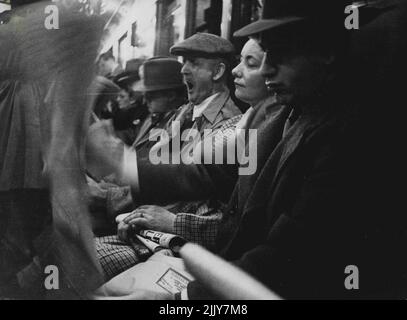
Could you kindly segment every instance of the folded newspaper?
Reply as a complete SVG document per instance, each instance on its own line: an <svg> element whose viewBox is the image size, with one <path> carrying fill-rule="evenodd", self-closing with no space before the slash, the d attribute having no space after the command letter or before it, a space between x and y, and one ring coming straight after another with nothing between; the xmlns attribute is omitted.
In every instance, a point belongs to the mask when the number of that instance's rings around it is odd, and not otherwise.
<svg viewBox="0 0 407 320"><path fill-rule="evenodd" d="M177 254L182 246L187 242L185 239L177 235L150 230L139 230L130 236L129 240L133 248L141 260L143 261L151 255L151 254L161 250L166 250L168 254L172 253ZM116 217L116 222L119 223L125 219L130 213L126 213Z"/></svg>
<svg viewBox="0 0 407 320"><path fill-rule="evenodd" d="M141 261L145 261L154 253L160 251L165 254L171 256L177 255L180 249L186 242L186 240L179 236L172 234L165 233L151 230L141 230L129 236L129 241L133 249L136 253L138 257Z"/></svg>
<svg viewBox="0 0 407 320"><path fill-rule="evenodd" d="M194 279L192 275L186 270L183 259L165 255L161 251L157 252L146 261L138 264L115 277L106 283L98 290L99 294L103 292L125 292L130 295L132 291L140 290L146 290L161 293L167 293L174 294L182 291L187 288L188 283Z"/></svg>

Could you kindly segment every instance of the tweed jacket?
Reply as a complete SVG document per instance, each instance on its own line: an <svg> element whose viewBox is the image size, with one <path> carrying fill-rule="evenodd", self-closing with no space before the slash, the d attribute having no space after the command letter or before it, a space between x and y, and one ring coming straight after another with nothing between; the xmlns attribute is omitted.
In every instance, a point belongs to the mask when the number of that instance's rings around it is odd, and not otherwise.
<svg viewBox="0 0 407 320"><path fill-rule="evenodd" d="M166 164L161 163L157 165L151 163L148 154L137 154L139 181L139 190L133 192L133 198L138 203L150 203L159 204L168 203L181 200L203 200L214 196L220 199L227 199L230 195L236 180L235 168L231 168L231 166L217 165L206 166L197 164L178 164L174 163ZM209 129L214 133L225 125L227 121L241 114L241 112L233 102L228 91L225 91L218 94L204 111L202 117L199 133L203 136L204 130ZM180 121L181 128L184 120L184 114L190 105L183 105L168 123L168 132L171 132L170 128L173 121ZM229 125L233 126L233 122Z"/></svg>

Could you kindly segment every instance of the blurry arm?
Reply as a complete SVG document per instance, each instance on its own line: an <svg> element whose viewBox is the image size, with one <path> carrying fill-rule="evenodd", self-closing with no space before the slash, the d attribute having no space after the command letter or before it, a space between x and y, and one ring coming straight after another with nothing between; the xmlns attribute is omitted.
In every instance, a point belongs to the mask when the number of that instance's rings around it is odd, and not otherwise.
<svg viewBox="0 0 407 320"><path fill-rule="evenodd" d="M112 124L107 121L101 121L90 128L88 136L88 169L95 177L102 177L115 172L124 183L131 186L134 199L145 203L152 201L156 203L177 200L189 200L204 199L214 195L224 200L229 197L236 181L236 165L225 164L225 157L222 164L201 164L194 164L199 162L188 164L183 163L181 155L179 164L169 163L154 164L150 159L151 153L145 154L139 154L134 150L124 145L120 140L115 137ZM209 137L214 144L212 151L216 149L216 144L220 143L222 147L225 141L222 130L219 130ZM212 140L212 135L218 135L223 138L216 140ZM169 160L173 157L174 153L169 153ZM197 145L198 150L205 143Z"/></svg>

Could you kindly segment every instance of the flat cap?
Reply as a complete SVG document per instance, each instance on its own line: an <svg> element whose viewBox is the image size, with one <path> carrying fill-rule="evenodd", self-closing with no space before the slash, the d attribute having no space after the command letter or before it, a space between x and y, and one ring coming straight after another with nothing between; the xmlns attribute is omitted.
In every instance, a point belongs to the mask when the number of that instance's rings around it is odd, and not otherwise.
<svg viewBox="0 0 407 320"><path fill-rule="evenodd" d="M187 54L193 54L201 56L216 57L230 57L234 52L234 47L232 43L226 39L219 37L219 36L207 33L197 33L192 36L181 42L171 47L170 52L173 55L183 56Z"/></svg>

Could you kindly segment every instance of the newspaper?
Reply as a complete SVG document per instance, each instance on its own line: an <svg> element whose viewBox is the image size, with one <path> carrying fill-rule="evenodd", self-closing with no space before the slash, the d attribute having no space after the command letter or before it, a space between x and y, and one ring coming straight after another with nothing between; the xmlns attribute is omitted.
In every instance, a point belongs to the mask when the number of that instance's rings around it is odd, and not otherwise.
<svg viewBox="0 0 407 320"><path fill-rule="evenodd" d="M159 293L166 293L175 294L187 288L188 283L194 279L193 277L186 269L182 259L168 256L161 253L162 252L158 252L146 261L138 264L115 277L103 285L100 289L107 292L114 288L114 289L133 290L147 290ZM129 284L133 284L131 288L129 288Z"/></svg>

